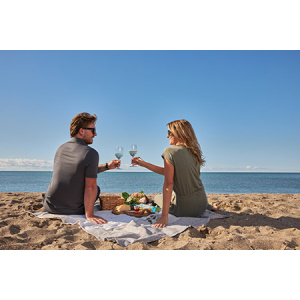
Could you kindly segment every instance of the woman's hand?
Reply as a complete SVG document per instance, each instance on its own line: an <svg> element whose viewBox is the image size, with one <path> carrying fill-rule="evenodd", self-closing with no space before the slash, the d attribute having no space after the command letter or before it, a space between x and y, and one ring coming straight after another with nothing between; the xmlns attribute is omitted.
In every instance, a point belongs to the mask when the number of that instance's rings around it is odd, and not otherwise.
<svg viewBox="0 0 300 300"><path fill-rule="evenodd" d="M138 165L143 167L144 160L143 160L139 157L134 157L136 158L132 158L131 163L134 165Z"/></svg>
<svg viewBox="0 0 300 300"><path fill-rule="evenodd" d="M165 227L168 223L168 216L161 216L154 225L153 227L157 228L161 228Z"/></svg>

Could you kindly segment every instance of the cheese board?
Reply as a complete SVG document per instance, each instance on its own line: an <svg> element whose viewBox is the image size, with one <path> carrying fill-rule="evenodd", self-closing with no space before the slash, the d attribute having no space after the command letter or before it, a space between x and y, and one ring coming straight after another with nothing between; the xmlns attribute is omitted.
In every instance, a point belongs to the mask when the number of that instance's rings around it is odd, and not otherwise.
<svg viewBox="0 0 300 300"><path fill-rule="evenodd" d="M153 212L149 209L136 210L132 210L118 211L115 207L112 211L113 214L117 215L122 214L126 214L130 216L139 217L146 217L152 214L154 214L154 212Z"/></svg>

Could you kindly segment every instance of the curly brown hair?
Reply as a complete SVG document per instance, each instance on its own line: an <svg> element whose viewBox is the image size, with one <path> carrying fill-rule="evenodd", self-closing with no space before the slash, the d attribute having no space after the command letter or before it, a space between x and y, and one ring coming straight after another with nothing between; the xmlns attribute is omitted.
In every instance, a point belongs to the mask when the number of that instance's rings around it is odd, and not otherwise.
<svg viewBox="0 0 300 300"><path fill-rule="evenodd" d="M183 120L176 120L171 122L167 124L168 128L173 135L178 139L180 143L182 143L184 147L188 149L195 157L197 162L202 166L204 165L205 161L199 144L193 129L190 123L186 120L182 119Z"/></svg>
<svg viewBox="0 0 300 300"><path fill-rule="evenodd" d="M80 128L84 128L88 126L91 122L92 123L96 122L97 118L97 117L94 113L94 115L84 112L84 113L77 114L72 120L70 124L70 136L72 137L76 136L80 129Z"/></svg>

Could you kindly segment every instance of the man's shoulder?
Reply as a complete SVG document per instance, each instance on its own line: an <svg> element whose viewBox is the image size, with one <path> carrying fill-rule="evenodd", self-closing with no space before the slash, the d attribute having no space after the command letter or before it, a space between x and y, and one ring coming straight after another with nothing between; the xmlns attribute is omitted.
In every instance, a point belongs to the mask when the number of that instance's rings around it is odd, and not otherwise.
<svg viewBox="0 0 300 300"><path fill-rule="evenodd" d="M66 146L73 145L77 144L75 139L71 138L71 139L67 141L62 144L61 144L59 148L62 147Z"/></svg>
<svg viewBox="0 0 300 300"><path fill-rule="evenodd" d="M62 150L70 145L70 141L68 141L62 144L56 149L61 150Z"/></svg>
<svg viewBox="0 0 300 300"><path fill-rule="evenodd" d="M93 148L87 145L87 151L92 154L96 154L99 155L97 151Z"/></svg>
<svg viewBox="0 0 300 300"><path fill-rule="evenodd" d="M99 157L99 153L93 148L87 145L86 152L86 156L84 157L89 158L94 158L98 159Z"/></svg>
<svg viewBox="0 0 300 300"><path fill-rule="evenodd" d="M76 152L80 152L91 155L98 155L98 153L95 149L84 143L77 142L76 140L72 139L59 146L58 151L62 151L65 149L72 150Z"/></svg>

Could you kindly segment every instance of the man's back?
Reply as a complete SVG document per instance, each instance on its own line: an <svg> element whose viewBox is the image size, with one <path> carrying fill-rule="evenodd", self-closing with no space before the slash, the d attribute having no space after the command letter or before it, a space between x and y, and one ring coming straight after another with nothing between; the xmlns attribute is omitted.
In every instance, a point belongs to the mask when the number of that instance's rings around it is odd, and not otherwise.
<svg viewBox="0 0 300 300"><path fill-rule="evenodd" d="M44 199L44 207L48 212L60 214L84 214L84 198L85 178L97 178L97 174L99 158L98 152L89 146L80 138L73 137L70 141L59 147L55 156L54 163L53 176L49 187Z"/></svg>

